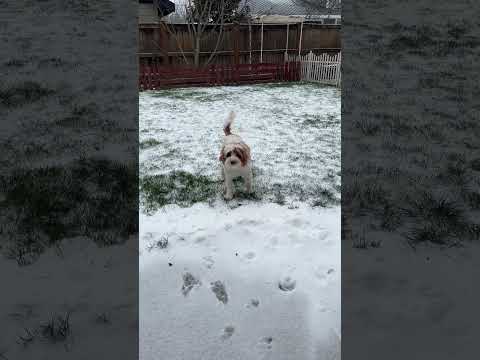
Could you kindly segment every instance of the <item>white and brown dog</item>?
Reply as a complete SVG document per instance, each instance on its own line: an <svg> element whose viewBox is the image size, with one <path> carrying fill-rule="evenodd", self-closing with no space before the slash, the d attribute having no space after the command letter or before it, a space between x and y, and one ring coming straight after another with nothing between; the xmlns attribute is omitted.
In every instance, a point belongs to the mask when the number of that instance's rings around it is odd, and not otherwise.
<svg viewBox="0 0 480 360"><path fill-rule="evenodd" d="M226 120L223 128L225 136L219 159L223 164L223 172L226 190L225 197L228 201L233 198L233 192L234 188L233 183L233 179L239 177L243 177L246 187L247 192L252 193L252 174L250 150L249 146L242 140L240 136L231 133L231 125L235 117L233 110Z"/></svg>

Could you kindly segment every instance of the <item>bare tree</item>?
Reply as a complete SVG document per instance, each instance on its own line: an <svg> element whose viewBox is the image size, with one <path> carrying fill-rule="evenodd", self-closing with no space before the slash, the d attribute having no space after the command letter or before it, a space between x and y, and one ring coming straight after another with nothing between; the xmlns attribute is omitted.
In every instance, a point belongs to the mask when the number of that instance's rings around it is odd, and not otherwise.
<svg viewBox="0 0 480 360"><path fill-rule="evenodd" d="M186 24L190 40L192 38L193 48L193 64L198 67L200 65L201 41L208 35L213 33L216 34L216 42L214 48L209 57L203 65L208 65L213 59L217 53L218 48L224 36L225 24L234 21L248 17L248 1L236 0L185 0L182 7L178 12L182 14L180 23ZM186 64L190 64L183 44L180 38L175 22L163 22L163 26L167 31L175 40L178 49L179 49Z"/></svg>

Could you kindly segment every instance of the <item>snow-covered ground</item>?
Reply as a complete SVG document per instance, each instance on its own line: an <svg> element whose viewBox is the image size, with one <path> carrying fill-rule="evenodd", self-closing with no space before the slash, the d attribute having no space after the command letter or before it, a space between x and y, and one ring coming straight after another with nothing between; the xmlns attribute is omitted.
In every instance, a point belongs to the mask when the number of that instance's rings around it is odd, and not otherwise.
<svg viewBox="0 0 480 360"><path fill-rule="evenodd" d="M223 134L222 125L230 110L234 110L237 114L232 131L240 135L251 146L256 187L268 197L279 191L288 199L334 202L340 199L340 92L337 88L303 84L299 85L276 85L203 88L141 93L140 98L140 175L166 174L174 170L184 170L196 175L203 175L217 179L220 171L218 158Z"/></svg>
<svg viewBox="0 0 480 360"><path fill-rule="evenodd" d="M338 359L340 350L340 206L340 92L335 88L301 85L278 85L187 89L140 93L140 178L162 175L164 180L179 170L190 174L189 182L181 184L188 187L198 176L210 179L217 185L219 177L218 152L221 145L222 123L231 108L238 113L233 128L252 148L256 188L260 196L246 199L241 194L229 204L221 198L220 187L200 202L164 204L165 196L157 208L151 204L159 189L148 196L149 210L144 212L146 201L143 197L140 221L140 358L145 360L158 358L179 359L237 359L241 360L272 359ZM175 192L179 189L164 188L165 192Z"/></svg>

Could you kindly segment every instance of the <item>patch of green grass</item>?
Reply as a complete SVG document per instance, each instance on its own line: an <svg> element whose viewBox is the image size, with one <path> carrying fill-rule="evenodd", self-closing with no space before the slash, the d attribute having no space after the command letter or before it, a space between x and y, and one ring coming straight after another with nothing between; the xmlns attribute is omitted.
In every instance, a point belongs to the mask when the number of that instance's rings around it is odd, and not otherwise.
<svg viewBox="0 0 480 360"><path fill-rule="evenodd" d="M254 86L253 88L258 91L267 89L282 88L288 88L296 86L298 86L298 83L294 82L272 82L274 83L259 84Z"/></svg>
<svg viewBox="0 0 480 360"><path fill-rule="evenodd" d="M222 194L223 186L223 181L219 179L213 179L209 177L201 175L196 175L183 171L174 171L167 174L145 176L140 181L141 203L147 213L153 212L168 204L176 204L183 207L187 207L199 202L206 202L210 203L215 199ZM246 192L242 178L236 178L233 182L235 190L235 199L239 200L256 201L262 200L267 193L273 192L262 184L257 182L253 193ZM278 192L273 193L278 198L285 198L284 195Z"/></svg>
<svg viewBox="0 0 480 360"><path fill-rule="evenodd" d="M314 196L314 200L312 204L313 208L318 206L322 207L326 207L333 204L338 204L340 203L339 198L338 200L334 191L330 189L320 187L320 188L315 191Z"/></svg>
<svg viewBox="0 0 480 360"><path fill-rule="evenodd" d="M427 241L438 244L449 244L456 238L460 238L469 233L470 225L465 216L462 208L456 203L445 198L437 198L431 192L426 192L413 199L409 207L404 209L407 214L415 220L415 224L412 228L407 237L413 243L418 243Z"/></svg>
<svg viewBox="0 0 480 360"><path fill-rule="evenodd" d="M140 142L140 149L145 149L157 146L161 144L162 143L157 140L153 139L147 139L147 140Z"/></svg>
<svg viewBox="0 0 480 360"><path fill-rule="evenodd" d="M361 249L366 250L370 248L380 248L382 244L382 240L373 240L367 241L366 238L365 231L363 231L363 233L358 236L354 236L352 247L356 249Z"/></svg>
<svg viewBox="0 0 480 360"><path fill-rule="evenodd" d="M320 115L315 115L311 116L311 115L306 116L302 123L305 126L311 126L321 128L331 128L331 127L336 125L340 125L340 119L335 116L336 115L330 114L318 114Z"/></svg>
<svg viewBox="0 0 480 360"><path fill-rule="evenodd" d="M479 210L480 208L480 192L476 191L468 191L463 194L463 196L468 205L472 208L471 209Z"/></svg>
<svg viewBox="0 0 480 360"><path fill-rule="evenodd" d="M145 176L140 181L140 189L142 196L142 201L147 211L152 211L168 204L176 204L186 207L198 202L206 201L211 198L216 196L219 191L220 182L202 175L196 175L183 171L174 171L167 174Z"/></svg>
<svg viewBox="0 0 480 360"><path fill-rule="evenodd" d="M96 108L94 104L89 104L78 106L79 105L74 106L70 115L63 118L57 120L56 124L60 126L78 128L96 126L94 125L98 124L97 112Z"/></svg>
<svg viewBox="0 0 480 360"><path fill-rule="evenodd" d="M293 81L289 82L285 81L283 82L276 82L261 84L257 84L254 86L252 86L253 91L262 91L266 89L285 88L302 88L309 87L313 89L317 89L322 88L331 87L330 85L322 84L314 82L300 81Z"/></svg>
<svg viewBox="0 0 480 360"><path fill-rule="evenodd" d="M34 102L39 100L54 93L54 91L46 88L42 86L38 83L30 81L28 81L6 88L0 90L0 104L7 107L16 107L21 106L25 104Z"/></svg>
<svg viewBox="0 0 480 360"><path fill-rule="evenodd" d="M208 95L208 93L204 91L192 89L168 89L164 90L158 90L154 91L151 93L153 97L166 97L180 100L184 100L199 96L203 96Z"/></svg>
<svg viewBox="0 0 480 360"><path fill-rule="evenodd" d="M480 173L480 158L477 158L475 159L470 162L470 165L471 169L475 171L479 171Z"/></svg>
<svg viewBox="0 0 480 360"><path fill-rule="evenodd" d="M346 199L352 199L355 205L354 208L355 212L361 212L367 210L373 210L378 211L378 209L383 209L383 207L389 203L390 199L390 195L388 191L381 185L373 179L369 182L363 183L361 184L357 182L353 184L353 187L348 187L345 192Z"/></svg>
<svg viewBox="0 0 480 360"><path fill-rule="evenodd" d="M304 184L292 183L283 184L277 183L264 183L256 179L254 193L250 194L243 193L243 188L236 192L243 198L253 200L266 200L281 205L287 205L291 199L303 202L309 202L312 207L326 207L339 204L340 200L336 195L336 190L324 188L324 187L317 185L304 186Z"/></svg>
<svg viewBox="0 0 480 360"><path fill-rule="evenodd" d="M362 119L355 121L355 126L360 129L360 130L364 135L369 136L373 136L377 134L380 130L380 126L377 122L377 121L365 118L362 118Z"/></svg>
<svg viewBox="0 0 480 360"><path fill-rule="evenodd" d="M423 48L427 48L434 43L434 38L438 36L438 33L431 27L424 25L425 26L407 28L403 27L403 32L392 40L388 46L396 51L405 50L419 50Z"/></svg>
<svg viewBox="0 0 480 360"><path fill-rule="evenodd" d="M5 62L4 61L4 66L9 67L17 67L17 68L25 66L25 65L29 62L23 59L17 59L13 58L15 59L11 59Z"/></svg>
<svg viewBox="0 0 480 360"><path fill-rule="evenodd" d="M45 66L60 67L67 66L69 63L63 59L59 57L52 57L50 58L46 58L39 61L39 67L47 67Z"/></svg>
<svg viewBox="0 0 480 360"><path fill-rule="evenodd" d="M59 315L52 317L49 321L45 323L40 326L41 332L44 338L52 342L63 342L67 340L71 334L70 313L63 315Z"/></svg>
<svg viewBox="0 0 480 360"><path fill-rule="evenodd" d="M401 225L402 221L402 214L401 210L394 206L390 203L386 203L383 208L383 211L380 212L380 225L382 229L388 231L392 231Z"/></svg>
<svg viewBox="0 0 480 360"><path fill-rule="evenodd" d="M25 327L24 329L23 327L23 333L19 335L17 335L17 344L21 345L24 347L26 347L34 341L36 337L36 333L30 329ZM4 359L8 359L4 356L3 357Z"/></svg>
<svg viewBox="0 0 480 360"><path fill-rule="evenodd" d="M5 193L0 210L0 233L5 234L10 240L1 250L4 255L15 260L21 265L27 265L35 261L46 248L56 246L60 240L67 237L86 236L92 239L99 245L104 246L123 242L138 230L138 205L137 166L129 166L102 159L82 159L64 167L55 166L33 169L17 169L11 173L0 176L0 184Z"/></svg>
<svg viewBox="0 0 480 360"><path fill-rule="evenodd" d="M274 199L273 197L273 202L283 206L284 205L286 204L286 199L285 195L282 191L281 185L279 184L274 184L273 189L273 193Z"/></svg>
<svg viewBox="0 0 480 360"><path fill-rule="evenodd" d="M223 100L228 95L220 93L210 93L205 91L192 89L170 89L166 90L159 90L152 93L152 97L165 97L177 100L190 100L202 102L210 102L218 100Z"/></svg>

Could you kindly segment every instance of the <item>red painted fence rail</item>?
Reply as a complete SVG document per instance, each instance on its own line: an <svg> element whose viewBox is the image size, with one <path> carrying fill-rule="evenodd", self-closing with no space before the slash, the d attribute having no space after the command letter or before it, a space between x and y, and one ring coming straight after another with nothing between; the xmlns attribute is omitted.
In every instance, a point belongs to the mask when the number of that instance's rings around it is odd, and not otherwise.
<svg viewBox="0 0 480 360"><path fill-rule="evenodd" d="M253 64L240 64L236 65L224 64L214 64L204 67L197 68L185 66L164 66L157 64L140 64L139 87L140 91L177 87L204 86L249 84L300 80L300 66L298 62L288 62L280 64L271 64L267 63Z"/></svg>

